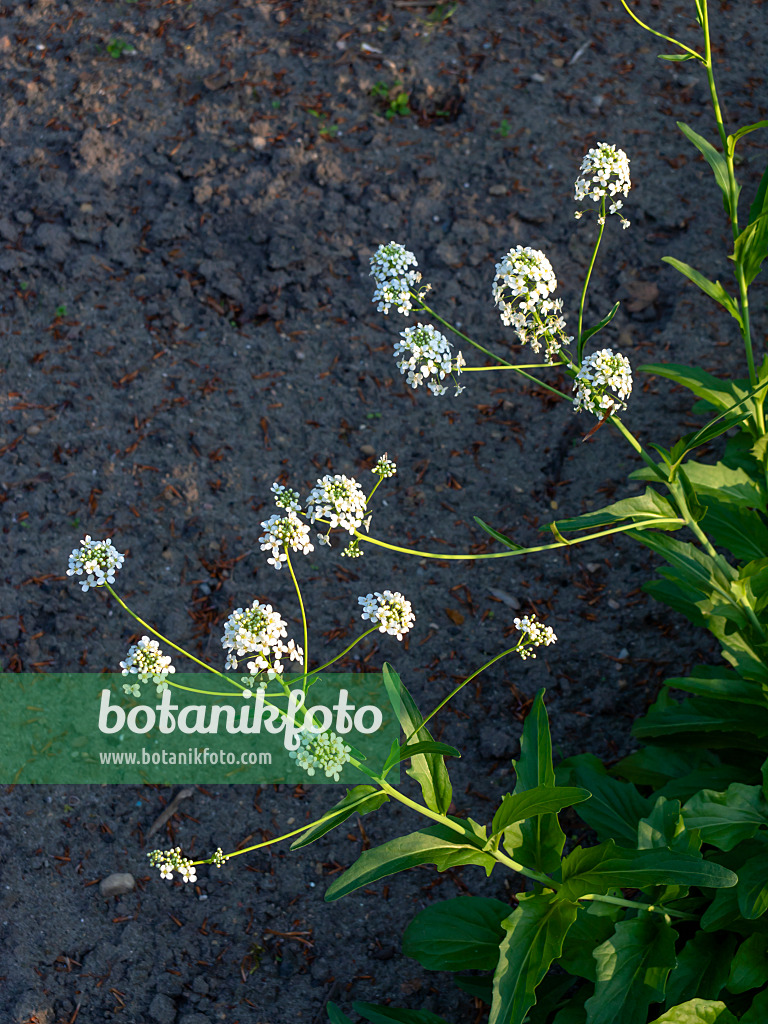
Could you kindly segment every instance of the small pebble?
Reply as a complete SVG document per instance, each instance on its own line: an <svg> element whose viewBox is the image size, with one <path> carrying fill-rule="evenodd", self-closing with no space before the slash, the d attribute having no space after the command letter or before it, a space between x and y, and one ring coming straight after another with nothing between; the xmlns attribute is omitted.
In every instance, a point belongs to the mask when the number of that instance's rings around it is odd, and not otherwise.
<svg viewBox="0 0 768 1024"><path fill-rule="evenodd" d="M106 899L132 892L135 888L135 880L133 875L129 873L113 873L100 881L99 889L102 896Z"/></svg>

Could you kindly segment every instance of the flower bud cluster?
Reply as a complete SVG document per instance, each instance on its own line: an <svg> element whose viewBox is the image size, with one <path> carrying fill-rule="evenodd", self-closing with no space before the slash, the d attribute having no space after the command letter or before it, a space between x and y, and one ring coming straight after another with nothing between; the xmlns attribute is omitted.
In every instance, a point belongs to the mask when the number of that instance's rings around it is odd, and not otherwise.
<svg viewBox="0 0 768 1024"><path fill-rule="evenodd" d="M131 646L124 661L120 662L123 677L132 674L138 675L138 683L124 684L123 689L125 693L137 697L141 695L139 683L155 683L159 695L168 685L166 679L169 674L175 673L176 669L171 663L171 657L162 655L157 639L150 640L148 636L143 636L137 644Z"/></svg>
<svg viewBox="0 0 768 1024"><path fill-rule="evenodd" d="M359 597L357 602L363 606L361 618L379 626L379 632L396 636L398 640L402 640L404 634L410 630L415 620L415 616L410 602L403 598L402 594L386 590L382 593L378 592Z"/></svg>
<svg viewBox="0 0 768 1024"><path fill-rule="evenodd" d="M396 474L396 465L394 461L388 459L387 452L378 459L376 464L370 471L375 475L383 479L391 477Z"/></svg>
<svg viewBox="0 0 768 1024"><path fill-rule="evenodd" d="M500 316L503 323L514 328L521 344L528 342L537 354L544 345L547 358L552 358L562 346L573 340L565 335L566 324L562 314L562 299L553 300L549 297L557 287L557 281L549 260L542 251L518 245L515 249L511 249L497 266L492 288L494 302L500 310Z"/></svg>
<svg viewBox="0 0 768 1024"><path fill-rule="evenodd" d="M631 186L629 167L629 161L624 151L608 143L599 143L596 147L590 149L584 157L574 189L574 197L577 203L588 198L599 204L605 197L613 199L609 207L609 213L616 215L623 206L622 200L616 197L620 194L626 197ZM619 213L623 228L629 228L630 222ZM580 218L583 211L578 211L575 217Z"/></svg>
<svg viewBox="0 0 768 1024"><path fill-rule="evenodd" d="M152 867L158 867L162 878L172 880L174 871L178 871L184 882L195 882L197 879L195 866L191 860L182 856L180 847L165 851L157 850L149 851L147 855Z"/></svg>
<svg viewBox="0 0 768 1024"><path fill-rule="evenodd" d="M90 588L103 586L107 583L113 584L115 580L115 572L119 570L124 561L124 555L118 552L109 540L97 541L92 540L90 535L86 535L79 548L74 549L69 557L68 576L85 574L85 580L79 580L83 592L87 592Z"/></svg>
<svg viewBox="0 0 768 1024"><path fill-rule="evenodd" d="M274 482L271 488L277 507L288 511L299 512L301 509L299 493L286 487L278 482Z"/></svg>
<svg viewBox="0 0 768 1024"><path fill-rule="evenodd" d="M342 475L326 475L315 484L307 499L307 510L312 524L319 519L329 520L331 529L340 526L351 534L362 524L367 508L366 497L359 484L354 480Z"/></svg>
<svg viewBox="0 0 768 1024"><path fill-rule="evenodd" d="M313 776L317 770L323 771L326 777L338 782L344 764L348 762L351 749L337 734L332 731L317 733L305 728L299 735L299 747L295 750L289 751L289 756L296 760L297 766L306 771L308 775Z"/></svg>
<svg viewBox="0 0 768 1024"><path fill-rule="evenodd" d="M247 664L252 675L271 669L280 674L283 670L281 659L286 654L292 660L302 661L304 652L291 641L287 646L281 639L287 636L286 623L271 605L263 605L255 600L249 609L238 608L231 613L226 623L221 643L227 653L226 668L238 668L237 658L252 654L256 656L253 661Z"/></svg>
<svg viewBox="0 0 768 1024"><path fill-rule="evenodd" d="M285 517L274 515L260 524L266 533L259 538L261 551L271 551L271 555L268 559L268 564L273 565L279 571L288 557L286 548L305 554L312 552L314 548L310 541L310 533L309 526L300 520L295 511L291 510Z"/></svg>
<svg viewBox="0 0 768 1024"><path fill-rule="evenodd" d="M614 353L612 349L603 349L595 352L584 358L582 365L574 380L575 387L574 406L575 411L588 410L600 419L626 409L626 398L630 395L633 384L631 366L627 358L619 353Z"/></svg>
<svg viewBox="0 0 768 1024"><path fill-rule="evenodd" d="M407 268L418 266L414 254L392 240L388 245L380 245L370 260L371 274L374 278L376 285L372 301L377 304L378 311L387 314L391 305L395 305L398 311L406 316L413 309L410 291L421 279L421 272Z"/></svg>
<svg viewBox="0 0 768 1024"><path fill-rule="evenodd" d="M530 658L536 659L535 647L548 646L555 643L557 639L553 629L540 623L535 615L531 615L520 618L514 618L514 626L523 633L518 651L522 660L526 660Z"/></svg>

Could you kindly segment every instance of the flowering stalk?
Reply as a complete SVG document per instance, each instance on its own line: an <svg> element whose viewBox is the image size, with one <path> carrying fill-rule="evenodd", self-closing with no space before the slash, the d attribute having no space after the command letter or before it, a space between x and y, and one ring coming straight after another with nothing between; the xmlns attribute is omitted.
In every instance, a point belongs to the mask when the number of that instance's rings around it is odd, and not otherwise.
<svg viewBox="0 0 768 1024"><path fill-rule="evenodd" d="M583 334L583 316L586 303L586 299L587 291L591 276L596 260L599 247L602 239L605 226L605 199L603 196L601 207L601 214L599 218L599 230L585 278L579 305L577 340L577 361L581 363L585 341Z"/></svg>

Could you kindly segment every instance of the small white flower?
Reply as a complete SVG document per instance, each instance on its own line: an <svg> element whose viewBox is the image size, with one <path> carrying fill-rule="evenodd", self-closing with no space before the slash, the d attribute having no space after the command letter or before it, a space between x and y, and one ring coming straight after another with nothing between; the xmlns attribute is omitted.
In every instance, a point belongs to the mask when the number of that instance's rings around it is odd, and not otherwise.
<svg viewBox="0 0 768 1024"><path fill-rule="evenodd" d="M574 198L578 203L588 198L598 204L605 198L614 199L609 208L610 213L619 215L623 227L629 227L629 222L619 212L623 205L621 200L615 197L620 194L626 197L631 186L629 161L624 151L607 143L598 143L596 147L590 149L584 157L580 169L574 188Z"/></svg>
<svg viewBox="0 0 768 1024"><path fill-rule="evenodd" d="M84 593L91 588L103 586L107 583L114 584L115 574L124 563L124 555L118 552L109 540L93 541L90 535L86 535L79 548L74 549L69 557L69 567L66 572L68 576L85 575L85 579L79 581Z"/></svg>
<svg viewBox="0 0 768 1024"><path fill-rule="evenodd" d="M514 626L523 633L518 651L522 660L530 658L536 658L535 648L541 646L548 646L555 643L557 639L553 629L540 623L535 615L514 619Z"/></svg>
<svg viewBox="0 0 768 1024"><path fill-rule="evenodd" d="M136 644L131 646L125 660L120 662L123 676L131 674L137 675L140 683L152 682L156 684L158 694L167 686L166 677L176 671L171 662L171 658L162 654L157 640L144 636ZM141 692L136 692L138 688L137 684L133 684L130 688L124 684L124 691L133 693L137 698Z"/></svg>
<svg viewBox="0 0 768 1024"><path fill-rule="evenodd" d="M148 856L151 866L158 867L162 878L172 880L174 871L179 872L184 882L195 882L197 878L196 873L196 868L191 860L182 856L180 846L168 851L154 850L148 852Z"/></svg>
<svg viewBox="0 0 768 1024"><path fill-rule="evenodd" d="M272 515L270 519L260 524L266 533L259 538L262 551L271 551L271 556L267 563L273 565L278 571L287 560L286 548L305 554L312 552L314 548L310 541L310 527L299 519L295 511L291 510L286 516Z"/></svg>
<svg viewBox="0 0 768 1024"><path fill-rule="evenodd" d="M614 353L612 349L603 349L595 352L584 358L582 365L574 380L575 389L574 404L574 411L588 410L600 419L627 408L625 399L630 395L633 384L631 366L627 358L619 353Z"/></svg>
<svg viewBox="0 0 768 1024"><path fill-rule="evenodd" d="M312 777L317 769L322 770L327 778L332 778L338 782L344 765L350 760L351 747L344 744L343 740L333 732L324 732L318 733L305 726L299 735L299 747L295 750L289 751L289 756L296 760L298 766Z"/></svg>
<svg viewBox="0 0 768 1024"><path fill-rule="evenodd" d="M401 356L397 364L401 373L406 376L408 384L415 389L424 382L435 396L445 393L445 386L437 383L452 372L453 364L451 346L446 337L430 325L419 324L414 328L407 328L400 334L404 341L398 341L395 345L395 357Z"/></svg>
<svg viewBox="0 0 768 1024"><path fill-rule="evenodd" d="M412 309L411 289L421 280L421 273L407 268L418 266L415 256L398 243L393 241L386 245L380 245L370 260L371 274L374 278L376 285L372 301L377 304L378 311L387 314L391 305L395 305L398 311L407 316Z"/></svg>
<svg viewBox="0 0 768 1024"><path fill-rule="evenodd" d="M273 661L276 671L280 672L279 657L288 650L281 640L287 636L286 623L271 605L263 605L255 600L249 609L239 608L232 612L226 622L221 643L227 652L226 668L237 668L237 658L247 655L256 654L255 660L247 665L252 674L267 670Z"/></svg>
<svg viewBox="0 0 768 1024"><path fill-rule="evenodd" d="M415 618L410 602L403 598L402 594L386 590L382 593L378 592L358 597L358 603L363 605L362 620L368 620L373 624L379 624L379 632L386 633L396 636L398 640L402 640L405 633L409 631L413 625Z"/></svg>
<svg viewBox="0 0 768 1024"><path fill-rule="evenodd" d="M307 498L307 511L312 523L318 520L328 521L331 528L339 526L352 534L362 524L366 511L366 497L359 484L355 481L343 475L327 475L319 479Z"/></svg>

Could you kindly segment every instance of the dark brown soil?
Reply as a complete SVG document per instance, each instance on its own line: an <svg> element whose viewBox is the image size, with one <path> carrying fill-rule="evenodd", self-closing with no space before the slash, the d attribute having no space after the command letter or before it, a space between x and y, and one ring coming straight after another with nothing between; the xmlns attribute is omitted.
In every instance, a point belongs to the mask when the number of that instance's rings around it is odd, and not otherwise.
<svg viewBox="0 0 768 1024"><path fill-rule="evenodd" d="M573 323L595 221L573 221L572 187L583 153L598 140L620 145L631 158L630 231L610 223L590 294L590 320L623 303L605 338L634 362L673 361L744 374L735 324L660 261L671 254L727 281L728 233L710 170L674 125L680 119L714 140L705 79L692 63L659 63L656 43L629 22L618 3L490 0L458 4L449 19L430 0L288 0L19 2L0 5L0 49L5 85L0 130L3 348L0 363L3 547L0 569L0 667L6 671L114 671L134 635L133 624L104 593L83 593L65 574L68 553L85 533L110 537L126 558L118 590L139 614L187 648L223 668L220 628L230 609L259 597L296 619L290 578L268 567L257 542L276 478L305 491L324 471L361 475L384 450L398 462L398 475L381 487L372 534L422 551L466 552L485 541L473 515L529 544L555 514L575 514L640 489L624 481L637 460L609 427L580 443L591 424L508 375L471 375L460 398L409 391L395 368L391 350L404 319L375 312L367 258L392 238L415 252L437 309L480 341L508 354L511 338L490 301L494 264L517 243L546 250ZM3 1021L164 1024L321 1022L328 993L348 1012L355 998L430 1010L455 1022L479 1019L474 1001L400 954L402 928L425 902L467 892L507 897L519 883L473 870L420 869L328 906L322 892L362 849L419 826L419 820L390 806L294 855L282 847L240 860L186 888L149 874L144 835L172 793L151 787L8 787L2 794L0 1013ZM560 642L534 662L507 661L465 690L437 720L436 733L465 752L452 770L457 810L484 822L512 780L511 766L528 701L545 685L554 741L563 757L585 749L612 760L631 749L630 725L667 677L715 656L710 642L638 590L652 568L646 550L624 540L520 559L455 564L372 551L353 563L324 548L301 565L316 654L324 659L357 634L357 595L390 587L411 599L418 621L404 649L388 636L343 667L369 670L391 660L425 710L508 642L514 615L536 609L556 630ZM338 786L280 791L221 785L182 804L164 839L201 855L285 831L336 801ZM722 103L733 127L764 118L766 3L712 3ZM668 445L691 421L689 395L638 373L626 422L639 437ZM640 4L658 29L696 42L691 3ZM765 141L745 141L740 171L748 204L766 163ZM114 871L134 872L139 890L107 904L93 883ZM377 82L409 92L411 114L389 118L371 91ZM758 346L765 333L765 292L758 289L754 309ZM136 50L116 57L118 39Z"/></svg>

